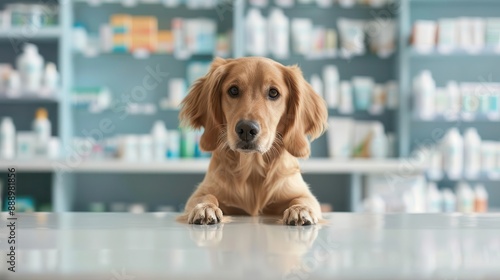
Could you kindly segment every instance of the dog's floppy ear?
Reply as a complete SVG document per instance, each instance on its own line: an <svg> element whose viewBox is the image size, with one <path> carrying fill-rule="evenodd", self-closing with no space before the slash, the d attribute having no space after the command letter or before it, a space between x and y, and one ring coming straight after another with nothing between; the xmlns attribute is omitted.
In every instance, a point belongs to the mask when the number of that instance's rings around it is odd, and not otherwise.
<svg viewBox="0 0 500 280"><path fill-rule="evenodd" d="M327 124L328 113L325 101L315 92L309 83L305 80L299 67L293 66L284 67L284 75L288 88L289 94L287 108L287 113L283 116L281 121L284 125L283 140L285 149L291 154L296 157L302 158L310 156L310 144L307 136L309 136L311 141L319 137L325 131Z"/></svg>
<svg viewBox="0 0 500 280"><path fill-rule="evenodd" d="M203 127L204 131L200 141L200 148L205 151L213 151L217 148L218 138L220 133L220 129L223 122L223 118L221 106L221 85L226 73L226 66L227 60L219 58L215 58L211 65L209 72L203 77L199 79L194 83L185 99L183 100L181 110L179 116L181 121L181 125L190 126L196 129Z"/></svg>

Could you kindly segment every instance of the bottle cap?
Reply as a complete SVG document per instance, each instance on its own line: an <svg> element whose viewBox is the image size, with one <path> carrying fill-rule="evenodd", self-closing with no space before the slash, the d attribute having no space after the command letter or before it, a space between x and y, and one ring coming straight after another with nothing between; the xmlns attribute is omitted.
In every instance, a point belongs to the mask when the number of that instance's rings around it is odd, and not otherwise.
<svg viewBox="0 0 500 280"><path fill-rule="evenodd" d="M46 109L44 108L39 108L36 112L36 116L35 114L36 119L47 119L48 117L48 113Z"/></svg>

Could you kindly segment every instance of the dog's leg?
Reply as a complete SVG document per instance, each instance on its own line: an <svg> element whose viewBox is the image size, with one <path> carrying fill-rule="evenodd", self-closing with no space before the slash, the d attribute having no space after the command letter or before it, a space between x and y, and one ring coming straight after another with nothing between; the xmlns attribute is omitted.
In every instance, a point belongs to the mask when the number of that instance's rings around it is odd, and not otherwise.
<svg viewBox="0 0 500 280"><path fill-rule="evenodd" d="M289 206L284 212L283 219L283 223L287 225L299 225L297 226L306 225L310 225L318 223L319 219L321 219L321 211L320 206L317 200L312 196L306 196L293 199L290 201Z"/></svg>
<svg viewBox="0 0 500 280"><path fill-rule="evenodd" d="M195 193L190 198L187 203L185 210L187 217L187 222L191 224L213 224L220 223L223 217L223 213L219 207L219 203L217 199L214 195L209 194L203 195L199 195Z"/></svg>

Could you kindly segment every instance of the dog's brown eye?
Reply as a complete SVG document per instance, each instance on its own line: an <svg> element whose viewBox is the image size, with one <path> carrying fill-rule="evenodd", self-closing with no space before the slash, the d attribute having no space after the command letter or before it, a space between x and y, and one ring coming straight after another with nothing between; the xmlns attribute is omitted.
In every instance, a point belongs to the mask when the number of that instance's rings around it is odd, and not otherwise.
<svg viewBox="0 0 500 280"><path fill-rule="evenodd" d="M235 86L233 86L229 88L228 92L231 97L237 97L239 94L239 89Z"/></svg>
<svg viewBox="0 0 500 280"><path fill-rule="evenodd" d="M273 100L278 98L279 97L279 93L276 89L272 88L269 91L268 95L270 99L274 99Z"/></svg>

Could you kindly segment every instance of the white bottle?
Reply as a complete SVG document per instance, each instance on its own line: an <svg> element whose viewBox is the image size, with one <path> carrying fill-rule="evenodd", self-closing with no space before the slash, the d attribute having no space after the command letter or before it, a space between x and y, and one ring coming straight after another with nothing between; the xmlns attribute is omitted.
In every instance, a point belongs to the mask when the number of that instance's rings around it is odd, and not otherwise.
<svg viewBox="0 0 500 280"><path fill-rule="evenodd" d="M340 95L339 112L343 114L348 114L353 113L354 109L353 108L353 100L352 87L349 81L342 81L340 84Z"/></svg>
<svg viewBox="0 0 500 280"><path fill-rule="evenodd" d="M417 111L420 118L427 120L433 118L435 113L435 96L436 86L431 74L430 70L424 70L415 79L413 83L414 91L417 102Z"/></svg>
<svg viewBox="0 0 500 280"><path fill-rule="evenodd" d="M41 88L44 59L39 55L37 46L30 44L25 44L23 53L17 58L17 68L20 74L21 82L24 90L30 93L38 92Z"/></svg>
<svg viewBox="0 0 500 280"><path fill-rule="evenodd" d="M9 76L7 90L7 95L10 97L18 97L21 93L21 80L19 72L14 70L12 71L11 71Z"/></svg>
<svg viewBox="0 0 500 280"><path fill-rule="evenodd" d="M377 122L373 125L372 130L372 137L370 143L370 149L369 153L372 158L378 158L376 159L385 158L387 155L387 138L384 132L384 128L382 124L383 123Z"/></svg>
<svg viewBox="0 0 500 280"><path fill-rule="evenodd" d="M457 119L460 113L461 107L461 96L460 89L456 81L450 81L447 85L448 100L449 104L449 108L448 113L445 114L445 118L450 119Z"/></svg>
<svg viewBox="0 0 500 280"><path fill-rule="evenodd" d="M51 62L47 63L47 64L45 68L44 75L44 87L47 93L50 94L54 94L58 87L58 83L59 75L55 64Z"/></svg>
<svg viewBox="0 0 500 280"><path fill-rule="evenodd" d="M146 162L151 162L153 158L153 138L149 135L141 135L139 138L139 157L141 161Z"/></svg>
<svg viewBox="0 0 500 280"><path fill-rule="evenodd" d="M474 128L468 128L464 134L464 173L467 178L476 178L479 174L481 170L481 139L476 129Z"/></svg>
<svg viewBox="0 0 500 280"><path fill-rule="evenodd" d="M245 43L246 47L246 53L250 55L261 56L266 56L267 52L266 39L266 19L264 18L259 10L255 8L251 8L248 13L245 20L246 39Z"/></svg>
<svg viewBox="0 0 500 280"><path fill-rule="evenodd" d="M313 89L316 93L322 97L323 97L323 83L321 79L318 74L314 74L311 76L310 83Z"/></svg>
<svg viewBox="0 0 500 280"><path fill-rule="evenodd" d="M13 159L15 156L15 152L16 132L14 124L12 118L8 117L4 117L0 125L0 158L5 159Z"/></svg>
<svg viewBox="0 0 500 280"><path fill-rule="evenodd" d="M35 119L33 122L33 130L35 133L36 145L35 150L35 154L43 156L47 155L48 148L51 137L51 124L48 118L48 113L46 109L41 108L36 111Z"/></svg>
<svg viewBox="0 0 500 280"><path fill-rule="evenodd" d="M451 213L456 211L456 197L453 192L449 189L444 189L446 190L443 190L441 195L442 197L442 208L443 212L447 213Z"/></svg>
<svg viewBox="0 0 500 280"><path fill-rule="evenodd" d="M328 65L323 68L324 95L324 97L329 108L337 108L339 101L339 75L337 67L333 65Z"/></svg>
<svg viewBox="0 0 500 280"><path fill-rule="evenodd" d="M458 183L457 190L456 189L457 195L457 209L459 212L466 213L472 213L474 210L474 193L469 184L468 184L464 182L460 182L462 183Z"/></svg>
<svg viewBox="0 0 500 280"><path fill-rule="evenodd" d="M474 204L474 211L478 213L483 213L487 212L488 208L488 194L483 184L478 184L475 186L474 193L475 197Z"/></svg>
<svg viewBox="0 0 500 280"><path fill-rule="evenodd" d="M154 124L151 132L153 139L153 157L155 161L162 161L166 159L167 153L167 130L163 121L158 120Z"/></svg>
<svg viewBox="0 0 500 280"><path fill-rule="evenodd" d="M449 130L443 139L442 148L443 155L444 169L450 179L456 179L461 177L463 169L463 141L462 137L459 132L458 128L453 127Z"/></svg>
<svg viewBox="0 0 500 280"><path fill-rule="evenodd" d="M426 199L427 203L426 204L427 212L432 213L436 213L441 212L442 198L441 194L439 191L435 182L432 182L428 184L426 195Z"/></svg>
<svg viewBox="0 0 500 280"><path fill-rule="evenodd" d="M385 202L379 195L373 195L373 196L366 198L363 202L363 208L365 212L372 213L383 213L386 211L386 207Z"/></svg>
<svg viewBox="0 0 500 280"><path fill-rule="evenodd" d="M289 57L290 28L289 19L285 15L281 9L273 9L270 13L268 21L268 48L272 56L279 59L283 59Z"/></svg>

